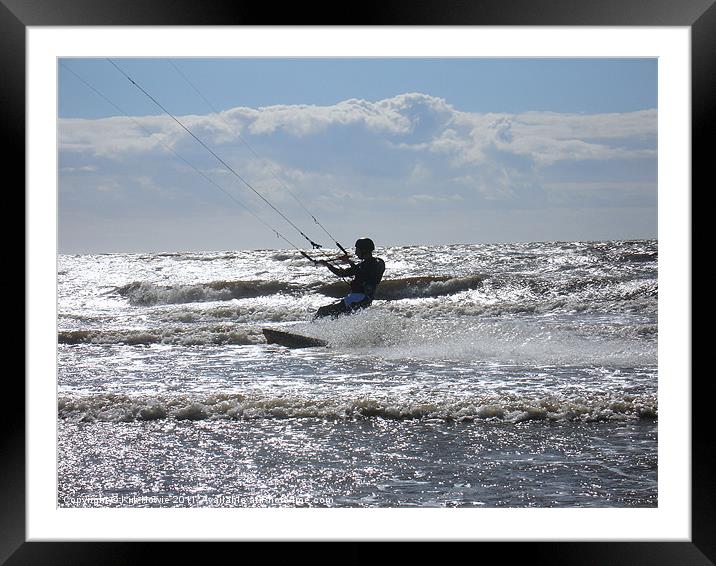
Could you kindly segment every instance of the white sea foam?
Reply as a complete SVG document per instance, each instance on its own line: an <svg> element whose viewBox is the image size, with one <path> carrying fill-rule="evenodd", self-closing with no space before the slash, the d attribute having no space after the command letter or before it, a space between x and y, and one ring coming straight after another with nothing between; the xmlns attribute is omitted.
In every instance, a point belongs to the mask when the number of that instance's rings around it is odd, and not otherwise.
<svg viewBox="0 0 716 566"><path fill-rule="evenodd" d="M377 418L393 420L496 421L515 423L532 420L576 422L619 421L657 418L657 403L653 396L605 395L581 396L568 398L507 395L500 397L485 395L471 395L456 399L427 397L407 399L373 396L318 398L285 395L268 397L237 394L218 394L210 396L145 397L118 395L98 395L75 397L60 397L58 404L59 418L81 422L125 422L167 419L182 420L201 420L234 419L242 420L288 418L353 419Z"/></svg>

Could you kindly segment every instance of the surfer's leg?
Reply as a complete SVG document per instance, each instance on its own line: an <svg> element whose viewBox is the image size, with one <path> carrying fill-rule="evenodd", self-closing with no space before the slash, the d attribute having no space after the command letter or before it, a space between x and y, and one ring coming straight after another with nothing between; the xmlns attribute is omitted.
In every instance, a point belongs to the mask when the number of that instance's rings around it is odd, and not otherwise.
<svg viewBox="0 0 716 566"><path fill-rule="evenodd" d="M360 301L355 302L350 305L350 312L356 312L370 306L373 301L367 297Z"/></svg>
<svg viewBox="0 0 716 566"><path fill-rule="evenodd" d="M343 313L347 311L346 305L342 300L340 302L320 307L314 316L313 320L324 317L329 316L336 317Z"/></svg>

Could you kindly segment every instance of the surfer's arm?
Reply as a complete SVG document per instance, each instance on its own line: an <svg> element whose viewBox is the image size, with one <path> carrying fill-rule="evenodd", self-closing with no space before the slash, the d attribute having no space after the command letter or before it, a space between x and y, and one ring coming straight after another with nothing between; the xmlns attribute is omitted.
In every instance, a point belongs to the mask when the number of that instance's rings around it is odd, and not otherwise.
<svg viewBox="0 0 716 566"><path fill-rule="evenodd" d="M322 260L318 262L320 263L328 268L331 272L340 277L353 275L354 266L345 269L336 267L331 264L328 261Z"/></svg>

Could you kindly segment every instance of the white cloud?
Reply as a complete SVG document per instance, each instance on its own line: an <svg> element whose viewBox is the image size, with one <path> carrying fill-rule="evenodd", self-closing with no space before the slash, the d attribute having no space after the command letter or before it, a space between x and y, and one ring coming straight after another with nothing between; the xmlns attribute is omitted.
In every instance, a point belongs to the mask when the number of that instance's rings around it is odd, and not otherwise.
<svg viewBox="0 0 716 566"><path fill-rule="evenodd" d="M520 114L471 113L456 110L443 99L417 93L410 93L375 102L351 99L329 106L297 105L270 106L257 109L235 108L218 115L179 117L197 136L211 144L236 143L242 136L268 136L282 132L299 139L321 133L331 133L332 128L353 127L375 136L377 144L385 134L393 138L389 145L395 149L424 151L451 156L457 165L485 162L489 148L525 157L542 166L565 160L630 159L656 156L657 110L645 110L631 113L590 115L531 112ZM96 120L60 119L60 149L64 151L84 151L115 158L127 153L165 151L187 137L187 133L166 115L132 118L115 117ZM635 141L647 147L630 147ZM419 139L411 139L419 131Z"/></svg>
<svg viewBox="0 0 716 566"><path fill-rule="evenodd" d="M96 186L96 190L100 193L118 193L121 189L119 183L115 180L106 180L99 182Z"/></svg>
<svg viewBox="0 0 716 566"><path fill-rule="evenodd" d="M417 194L413 194L409 196L409 200L412 202L432 204L462 201L465 199L459 194L449 194L443 195L430 193L430 194L421 193Z"/></svg>
<svg viewBox="0 0 716 566"><path fill-rule="evenodd" d="M59 150L69 152L85 152L95 156L120 159L128 155L159 150L164 151L173 146L177 140L187 135L171 118L163 116L133 117L113 117L93 120L72 118L59 120Z"/></svg>
<svg viewBox="0 0 716 566"><path fill-rule="evenodd" d="M257 108L236 107L218 114L182 116L178 117L257 190L280 208L293 207L292 214L306 218L294 196L317 214L373 207L378 203L397 208L404 201L428 208L468 206L477 201L486 207L533 206L578 201L584 204L628 197L636 202L642 193L655 192L655 184L648 176L656 158L657 110L593 115L547 112L528 112L519 114L463 112L451 106L446 100L420 93L409 93L378 101L350 99L330 106L288 105ZM63 166L60 172L61 186L70 191L79 171L102 170L102 187L116 192L119 185L164 198L177 189L185 191L176 206L195 193L210 203L227 201L167 149L172 148L241 201L264 211L265 205L168 116L118 117L93 120L61 119L58 124ZM595 176L596 163L609 172L609 178ZM570 168L570 177L561 178L557 167ZM618 169L635 163L622 180ZM243 142L251 144L252 152L248 152ZM112 184L113 175L122 182Z"/></svg>
<svg viewBox="0 0 716 566"><path fill-rule="evenodd" d="M355 126L377 134L407 135L427 117L441 115L449 117L454 110L442 99L412 92L376 102L354 99L343 101L331 106L299 105L284 105L256 108L237 107L219 114L182 116L177 118L199 137L217 144L233 141L247 133L255 135L267 135L282 131L296 137L303 137L322 132L337 126ZM126 152L153 150L163 144L171 145L188 134L168 116L149 116L145 117L114 117L94 120L76 119L60 119L60 149L68 151L91 151L98 155Z"/></svg>
<svg viewBox="0 0 716 566"><path fill-rule="evenodd" d="M350 99L331 106L297 105L289 106L283 105L260 108L258 112L251 112L241 118L253 118L249 126L249 131L253 134L269 134L282 130L296 137L301 137L326 131L329 127L340 126L361 126L370 131L380 133L405 134L412 129L412 121L402 112L407 106L400 96L394 99L374 103L362 100Z"/></svg>
<svg viewBox="0 0 716 566"><path fill-rule="evenodd" d="M413 167L410 173L409 177L409 181L414 184L419 184L423 183L427 181L431 178L431 172L429 168L421 162L417 162Z"/></svg>
<svg viewBox="0 0 716 566"><path fill-rule="evenodd" d="M484 162L487 158L486 149L492 148L528 158L538 165L549 165L559 161L630 159L656 156L657 110L645 110L631 113L590 115L564 114L549 112L532 112L521 114L484 114L455 112L450 128L446 128L436 139L417 148L435 152L452 154L459 164ZM649 144L653 140L650 148L629 148L627 144L637 142Z"/></svg>
<svg viewBox="0 0 716 566"><path fill-rule="evenodd" d="M72 173L95 172L99 168L95 165L86 165L84 166L80 166L76 167L70 166L60 168L60 173Z"/></svg>

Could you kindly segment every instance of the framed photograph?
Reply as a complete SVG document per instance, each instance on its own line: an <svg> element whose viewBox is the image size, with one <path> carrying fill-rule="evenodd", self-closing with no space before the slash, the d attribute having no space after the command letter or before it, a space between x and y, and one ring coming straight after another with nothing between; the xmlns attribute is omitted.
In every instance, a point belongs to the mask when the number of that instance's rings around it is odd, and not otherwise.
<svg viewBox="0 0 716 566"><path fill-rule="evenodd" d="M155 2L134 6L1 0L2 58L8 71L2 115L9 163L22 164L26 190L26 403L5 433L3 545L0 558L8 563L142 562L153 542L344 542L355 562L377 542L488 542L522 559L627 564L713 563L713 457L705 438L707 386L691 373L691 185L703 169L713 85L713 36L716 12L709 1L673 6L550 4L535 12L533 3L381 7L366 21L313 26L310 11L277 23L258 13ZM181 545L180 559L197 560L202 545Z"/></svg>

